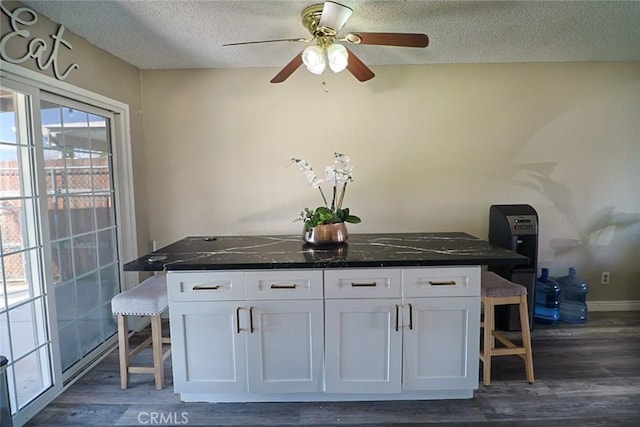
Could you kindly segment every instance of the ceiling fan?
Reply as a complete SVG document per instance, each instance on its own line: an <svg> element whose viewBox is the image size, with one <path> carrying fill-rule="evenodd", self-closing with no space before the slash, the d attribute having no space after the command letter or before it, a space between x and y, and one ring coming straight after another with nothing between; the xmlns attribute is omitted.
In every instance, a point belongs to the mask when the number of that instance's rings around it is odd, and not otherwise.
<svg viewBox="0 0 640 427"><path fill-rule="evenodd" d="M270 82L275 83L283 82L304 64L309 71L316 74L322 74L326 68L327 62L332 71L339 72L346 68L356 78L362 82L369 80L375 75L352 51L336 41L344 42L355 45L379 45L424 48L428 46L429 40L427 34L415 33L352 32L341 38L337 36L339 32L353 13L351 8L332 1L326 1L322 4L315 4L307 7L301 12L302 24L312 34L310 38L277 39L224 44L223 46L233 46L251 44L290 41L289 42L315 42L316 44L309 46L293 58Z"/></svg>

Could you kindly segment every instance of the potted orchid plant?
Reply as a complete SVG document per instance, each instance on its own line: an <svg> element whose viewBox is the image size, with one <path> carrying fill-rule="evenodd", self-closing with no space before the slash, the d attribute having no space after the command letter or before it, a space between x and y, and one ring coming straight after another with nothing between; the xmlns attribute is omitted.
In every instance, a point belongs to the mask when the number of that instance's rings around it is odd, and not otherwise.
<svg viewBox="0 0 640 427"><path fill-rule="evenodd" d="M360 223L361 219L357 216L351 214L348 208L344 208L343 205L347 184L353 180L352 175L353 168L350 162L350 158L343 154L335 152L334 155L334 160L333 164L325 167L324 174L324 180L318 177L308 162L302 159L292 158L292 160L306 176L309 185L313 188L317 188L320 192L324 205L313 209L305 208L300 214L299 220L304 223L304 228L306 233L310 233L313 228L321 225L345 223ZM322 188L323 183L330 183L332 192L330 204Z"/></svg>

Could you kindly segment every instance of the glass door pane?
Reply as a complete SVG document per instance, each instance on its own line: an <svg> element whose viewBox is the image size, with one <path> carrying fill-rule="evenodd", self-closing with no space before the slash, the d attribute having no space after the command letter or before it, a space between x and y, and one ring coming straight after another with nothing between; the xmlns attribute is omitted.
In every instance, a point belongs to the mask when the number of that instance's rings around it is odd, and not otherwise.
<svg viewBox="0 0 640 427"><path fill-rule="evenodd" d="M112 159L110 129L111 119L106 112L102 116L81 108L73 107L49 100L43 100L40 107L43 132L43 148L54 289L60 350L63 371L67 371L116 332L117 328L110 306L111 298L119 292L120 286L117 250Z"/></svg>
<svg viewBox="0 0 640 427"><path fill-rule="evenodd" d="M42 239L39 232L40 226L35 172L33 168L35 149L32 133L30 96L4 88L0 88L0 281L0 353L10 359L7 371L13 414L52 386L51 342L47 331Z"/></svg>

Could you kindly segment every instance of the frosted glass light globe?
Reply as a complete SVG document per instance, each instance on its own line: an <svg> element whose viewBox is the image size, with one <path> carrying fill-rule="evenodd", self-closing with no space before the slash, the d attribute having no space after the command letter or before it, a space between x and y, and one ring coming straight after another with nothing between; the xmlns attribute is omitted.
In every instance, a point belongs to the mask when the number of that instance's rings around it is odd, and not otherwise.
<svg viewBox="0 0 640 427"><path fill-rule="evenodd" d="M315 74L320 74L324 71L326 64L323 49L316 45L308 47L304 49L302 56L302 60L306 67L309 71Z"/></svg>
<svg viewBox="0 0 640 427"><path fill-rule="evenodd" d="M329 66L331 70L335 73L341 72L347 67L348 63L348 51L344 46L340 44L334 43L329 46L327 50L327 54L329 62Z"/></svg>

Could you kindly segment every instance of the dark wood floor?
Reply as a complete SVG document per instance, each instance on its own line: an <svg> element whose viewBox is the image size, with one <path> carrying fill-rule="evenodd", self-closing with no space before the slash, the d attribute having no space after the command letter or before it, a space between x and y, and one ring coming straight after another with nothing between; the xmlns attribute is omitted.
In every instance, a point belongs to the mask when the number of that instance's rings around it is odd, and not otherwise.
<svg viewBox="0 0 640 427"><path fill-rule="evenodd" d="M29 422L28 426L124 426L161 425L152 422L149 413L163 414L166 425L211 426L392 426L436 424L457 425L490 424L529 426L640 426L640 312L593 312L585 325L561 324L555 327L536 326L532 334L536 383L530 386L525 380L523 362L517 357L503 357L494 361L491 387L480 386L471 400L313 403L248 403L228 404L182 403L172 390L170 372L167 366L168 388L155 392L152 377L145 375L133 375L131 389L120 391L116 351L111 354Z"/></svg>

